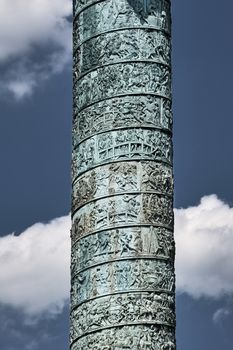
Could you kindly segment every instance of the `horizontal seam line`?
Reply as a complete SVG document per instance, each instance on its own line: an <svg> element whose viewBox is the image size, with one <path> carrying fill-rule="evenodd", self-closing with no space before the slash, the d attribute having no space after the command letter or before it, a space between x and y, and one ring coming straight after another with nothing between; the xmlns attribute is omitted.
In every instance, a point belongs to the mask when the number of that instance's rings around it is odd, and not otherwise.
<svg viewBox="0 0 233 350"><path fill-rule="evenodd" d="M71 343L71 347L72 346L77 342L84 337L85 337L94 333L100 332L101 331L110 329L115 328L126 326L133 326L138 325L136 326L145 325L154 325L165 326L170 328L174 328L175 326L175 324L173 325L169 323L165 322L153 321L146 321L142 322L138 321L140 322L129 322L117 324L111 326L101 327L91 331L83 333L83 334L75 338L75 340Z"/></svg>
<svg viewBox="0 0 233 350"><path fill-rule="evenodd" d="M170 291L161 288L161 289L135 289L124 291L126 290L121 290L110 293L99 295L96 296L91 298L85 299L82 301L77 305L71 308L71 312L76 309L81 305L94 300L104 298L110 296L126 294L139 293L153 293L162 294L162 293L170 295L175 295L175 293L174 291Z"/></svg>
<svg viewBox="0 0 233 350"><path fill-rule="evenodd" d="M73 211L71 215L71 218L73 218L76 213L81 209L87 205L91 203L93 203L100 200L109 198L111 199L115 197L118 197L126 195L132 195L132 196L136 195L151 194L166 197L170 199L173 199L173 194L170 194L158 191L144 191L140 190L142 191L127 191L119 193L111 194L107 194L107 195L96 198L93 199L88 201Z"/></svg>
<svg viewBox="0 0 233 350"><path fill-rule="evenodd" d="M164 228L172 232L173 232L174 228L174 225L169 226L162 224L153 224L139 223L137 224L127 225L122 225L106 228L101 229L94 231L91 232L80 237L73 242L72 241L72 245L74 245L80 240L91 235L97 234L97 233L105 231L111 231L115 229L127 228L138 227L149 227Z"/></svg>
<svg viewBox="0 0 233 350"><path fill-rule="evenodd" d="M152 96L167 99L165 100L171 101L171 95L170 97L156 93L150 92L131 92L133 93L127 92L129 93L124 93L103 98L96 101L90 103L79 109L75 115L76 115L81 112L85 109L90 107L94 105L103 101L105 101L117 98L131 96ZM75 95L74 98L75 100ZM75 102L74 103L75 105Z"/></svg>
<svg viewBox="0 0 233 350"><path fill-rule="evenodd" d="M171 64L168 64L164 62L162 62L158 60L140 59L136 60L122 60L106 63L107 64L97 65L95 66L79 76L76 80L74 78L74 85L85 76L89 73L93 72L98 69L119 64L134 63L143 63L160 64L168 68L171 68ZM76 66L75 64L74 69Z"/></svg>
<svg viewBox="0 0 233 350"><path fill-rule="evenodd" d="M82 41L76 46L74 46L74 55L75 55L77 50L87 42L95 38L106 34L111 33L128 30L146 30L162 32L166 35L171 36L171 33L165 29L153 26L140 26L134 27L136 26L132 26L130 27L123 27L119 28L111 29L101 32L97 33ZM76 29L74 24L73 31L73 38L74 38L76 34L75 33ZM75 20L74 18L74 22L75 24Z"/></svg>

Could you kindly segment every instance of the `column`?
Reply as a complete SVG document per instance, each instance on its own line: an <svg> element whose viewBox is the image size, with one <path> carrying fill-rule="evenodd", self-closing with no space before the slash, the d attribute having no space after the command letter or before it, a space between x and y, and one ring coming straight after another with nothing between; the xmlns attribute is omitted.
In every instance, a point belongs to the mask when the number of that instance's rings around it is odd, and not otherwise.
<svg viewBox="0 0 233 350"><path fill-rule="evenodd" d="M70 345L72 350L175 350L175 296L173 210L172 127L171 94L170 0L75 0L74 5L74 88L72 181L72 212L71 305Z"/></svg>

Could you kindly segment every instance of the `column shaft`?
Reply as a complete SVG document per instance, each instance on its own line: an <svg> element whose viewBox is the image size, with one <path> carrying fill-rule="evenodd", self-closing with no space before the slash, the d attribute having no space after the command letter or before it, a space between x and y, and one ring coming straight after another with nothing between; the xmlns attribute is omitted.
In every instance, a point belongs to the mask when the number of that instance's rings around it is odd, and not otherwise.
<svg viewBox="0 0 233 350"><path fill-rule="evenodd" d="M73 185L72 206L71 317L71 350L175 350L175 285L174 262L173 211L172 132L171 93L170 4L169 0L75 0L74 5L74 96L72 173Z"/></svg>

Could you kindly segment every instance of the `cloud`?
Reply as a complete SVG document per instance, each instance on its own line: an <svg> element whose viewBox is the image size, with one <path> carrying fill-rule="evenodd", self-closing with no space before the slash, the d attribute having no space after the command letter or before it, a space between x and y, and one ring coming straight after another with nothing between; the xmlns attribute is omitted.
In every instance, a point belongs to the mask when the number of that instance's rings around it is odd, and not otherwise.
<svg viewBox="0 0 233 350"><path fill-rule="evenodd" d="M6 89L13 94L16 99L20 100L25 97L31 95L35 86L37 85L36 82L37 80L34 74L32 77L23 76L22 73L17 79L15 76L15 79L9 80L5 82L5 89Z"/></svg>
<svg viewBox="0 0 233 350"><path fill-rule="evenodd" d="M221 308L219 309L214 313L213 318L214 323L218 324L223 322L226 318L230 316L232 312L230 312L232 311L226 308Z"/></svg>
<svg viewBox="0 0 233 350"><path fill-rule="evenodd" d="M0 303L23 309L31 317L30 322L34 322L37 316L45 311L52 316L61 312L69 297L70 284L69 280L70 250L70 240L69 236L70 226L70 216L65 216L44 224L39 223L32 226L18 236L10 235L0 238L0 262L1 266L0 273ZM175 209L175 233L177 250L176 259L177 289L179 293L186 293L193 297L198 298L203 296L214 298L219 298L226 294L231 295L233 291L233 209L214 195L202 197L199 205L185 209ZM219 310L213 318L218 319L227 312Z"/></svg>
<svg viewBox="0 0 233 350"><path fill-rule="evenodd" d="M211 195L202 198L199 205L185 209L175 209L175 231L177 251L176 261L177 281L177 287L178 291L187 293L192 296L197 298L202 296L218 298L224 295L233 293L233 272L232 268L233 264L233 208L231 208L215 195Z"/></svg>
<svg viewBox="0 0 233 350"><path fill-rule="evenodd" d="M66 216L53 220L46 224L39 223L32 226L18 236L8 235L0 239L0 262L1 266L0 273L0 303L23 309L27 314L32 315L44 312L55 314L61 312L69 296L70 282L69 283L70 242L69 238L70 224L70 216Z"/></svg>
<svg viewBox="0 0 233 350"><path fill-rule="evenodd" d="M70 19L72 14L72 0L19 0L1 0L0 23L0 67L3 72L0 86L1 92L11 92L18 100L31 94L34 88L43 81L50 78L54 74L61 72L71 60L72 38L72 23Z"/></svg>
<svg viewBox="0 0 233 350"><path fill-rule="evenodd" d="M39 348L39 344L34 340L30 341L27 345L26 343L25 350L37 350Z"/></svg>

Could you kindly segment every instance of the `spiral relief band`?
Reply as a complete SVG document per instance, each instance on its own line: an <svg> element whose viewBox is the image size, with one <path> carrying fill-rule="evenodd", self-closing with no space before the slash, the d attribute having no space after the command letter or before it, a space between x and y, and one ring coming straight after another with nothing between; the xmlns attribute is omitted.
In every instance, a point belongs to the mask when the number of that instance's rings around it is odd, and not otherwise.
<svg viewBox="0 0 233 350"><path fill-rule="evenodd" d="M73 0L74 14L74 89L72 142L73 146L72 161L72 172L71 289L70 350L175 350L175 281L174 266L175 248L173 230L174 225L173 210L173 163L171 93L171 24L169 0Z"/></svg>

